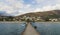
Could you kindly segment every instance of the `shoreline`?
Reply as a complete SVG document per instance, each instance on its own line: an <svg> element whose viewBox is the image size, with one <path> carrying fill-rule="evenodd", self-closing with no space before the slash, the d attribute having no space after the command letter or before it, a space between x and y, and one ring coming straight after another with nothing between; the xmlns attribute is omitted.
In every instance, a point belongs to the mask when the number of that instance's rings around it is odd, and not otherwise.
<svg viewBox="0 0 60 35"><path fill-rule="evenodd" d="M24 23L26 22L15 21L0 21L0 23Z"/></svg>
<svg viewBox="0 0 60 35"><path fill-rule="evenodd" d="M25 22L25 21L0 21L0 22ZM41 22L52 22L52 21L41 21ZM60 21L56 21L56 22L60 22ZM36 21L36 22L39 22L39 21ZM54 22L54 21L53 22Z"/></svg>

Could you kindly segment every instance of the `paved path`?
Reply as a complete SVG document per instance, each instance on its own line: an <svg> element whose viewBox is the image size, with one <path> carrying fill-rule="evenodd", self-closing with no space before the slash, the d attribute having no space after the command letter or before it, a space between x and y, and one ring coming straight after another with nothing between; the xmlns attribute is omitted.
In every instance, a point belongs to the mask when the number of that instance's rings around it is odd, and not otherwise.
<svg viewBox="0 0 60 35"><path fill-rule="evenodd" d="M28 23L28 24L25 31L24 30L23 35L39 35L39 33L32 27L30 23Z"/></svg>

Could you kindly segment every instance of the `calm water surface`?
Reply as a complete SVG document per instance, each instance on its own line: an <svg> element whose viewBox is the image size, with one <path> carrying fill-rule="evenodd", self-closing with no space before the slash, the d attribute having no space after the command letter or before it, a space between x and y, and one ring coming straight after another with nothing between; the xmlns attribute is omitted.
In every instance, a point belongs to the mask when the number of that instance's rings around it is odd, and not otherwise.
<svg viewBox="0 0 60 35"><path fill-rule="evenodd" d="M41 33L39 34L42 35L60 35L60 22L37 22L35 23L31 23L33 27L36 27L37 32ZM13 22L14 23L10 22L6 23L7 22L3 23L5 22L0 22L0 35L21 35L21 33L25 30L26 26L27 25L23 22L21 23L17 23Z"/></svg>
<svg viewBox="0 0 60 35"><path fill-rule="evenodd" d="M21 35L21 34L24 30L26 26L26 24L24 23L10 23L12 22L5 23L7 22L3 23L5 22L0 22L0 35Z"/></svg>
<svg viewBox="0 0 60 35"><path fill-rule="evenodd" d="M38 27L36 29L40 34L41 35L60 35L60 22L35 22L37 23L32 23L33 28L34 27Z"/></svg>

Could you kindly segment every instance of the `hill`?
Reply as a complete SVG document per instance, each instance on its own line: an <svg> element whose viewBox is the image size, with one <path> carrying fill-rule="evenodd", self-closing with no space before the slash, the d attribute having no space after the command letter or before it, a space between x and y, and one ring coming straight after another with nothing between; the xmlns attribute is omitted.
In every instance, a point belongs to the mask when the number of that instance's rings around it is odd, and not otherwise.
<svg viewBox="0 0 60 35"><path fill-rule="evenodd" d="M50 11L39 12L27 13L22 15L16 16L4 16L0 15L0 21L6 20L7 21L26 21L24 20L28 17L33 18L31 17L35 17L35 19L38 19L38 17L41 19L47 21L45 20L49 20L51 18L58 18L56 19L60 18L60 10L54 10ZM27 17L24 17L25 16ZM42 18L40 18L40 17L41 17Z"/></svg>
<svg viewBox="0 0 60 35"><path fill-rule="evenodd" d="M60 16L60 10L51 10L53 11L48 11L40 12L28 13L18 16L19 17L28 16L33 17L34 16L39 17L37 16L44 17L50 15L55 15L56 17L56 15Z"/></svg>

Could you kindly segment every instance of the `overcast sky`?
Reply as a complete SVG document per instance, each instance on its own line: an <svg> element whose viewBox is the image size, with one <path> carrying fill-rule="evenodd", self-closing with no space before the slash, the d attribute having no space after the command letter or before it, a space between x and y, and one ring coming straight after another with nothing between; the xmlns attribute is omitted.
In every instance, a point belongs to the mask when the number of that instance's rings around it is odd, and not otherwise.
<svg viewBox="0 0 60 35"><path fill-rule="evenodd" d="M0 0L0 14L5 14L12 15L16 16L14 15L20 15L26 13L32 12L43 11L47 11L51 10L60 9L60 0Z"/></svg>

